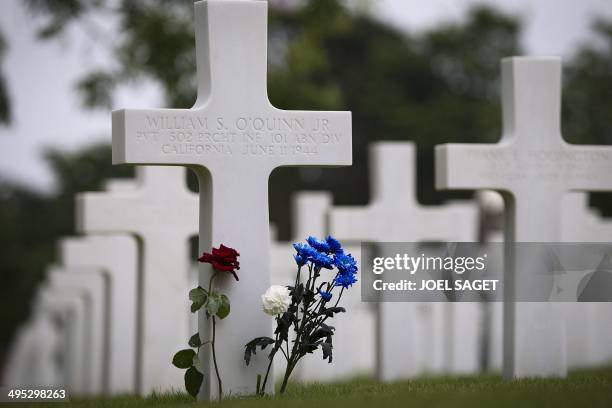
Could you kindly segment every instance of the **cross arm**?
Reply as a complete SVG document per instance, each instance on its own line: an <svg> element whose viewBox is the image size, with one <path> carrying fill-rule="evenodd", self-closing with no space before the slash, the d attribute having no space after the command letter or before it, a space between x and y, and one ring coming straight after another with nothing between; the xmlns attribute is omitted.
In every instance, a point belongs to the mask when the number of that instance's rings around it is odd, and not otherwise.
<svg viewBox="0 0 612 408"><path fill-rule="evenodd" d="M181 142L194 137L194 133L208 128L208 119L200 114L198 110L182 109L121 109L112 112L112 154L113 164L194 164L187 159L188 155L173 155L169 149L163 147L174 140Z"/></svg>
<svg viewBox="0 0 612 408"><path fill-rule="evenodd" d="M500 145L482 144L443 144L435 147L435 180L437 189L461 189L465 190L488 189L502 190L510 184L512 179L516 175L508 174L508 169L520 172L510 150Z"/></svg>
<svg viewBox="0 0 612 408"><path fill-rule="evenodd" d="M341 240L366 241L372 240L372 222L376 218L369 208L361 208L337 207L329 212L329 233Z"/></svg>
<svg viewBox="0 0 612 408"><path fill-rule="evenodd" d="M282 166L339 166L352 164L351 112L338 111L327 112L307 111L283 111L270 106L248 113L234 112L211 106L204 109L193 109L121 110L113 112L113 163L203 166L209 168L223 168L230 163L253 164L264 162L261 166L272 169Z"/></svg>
<svg viewBox="0 0 612 408"><path fill-rule="evenodd" d="M566 143L563 154L565 161L563 168L559 172L568 183L569 189L592 191L612 191L612 146L573 145Z"/></svg>
<svg viewBox="0 0 612 408"><path fill-rule="evenodd" d="M352 135L351 112L345 111L284 111L273 107L265 120L268 127L262 142L270 145L272 154L276 156L273 167L284 166L347 166L352 164Z"/></svg>
<svg viewBox="0 0 612 408"><path fill-rule="evenodd" d="M130 201L134 201L129 196L119 197L105 193L87 192L89 193L78 193L76 199L76 230L82 233L109 232L125 232L126 228L131 224L128 219L132 211L125 211L130 207L137 208L137 205L130 205Z"/></svg>

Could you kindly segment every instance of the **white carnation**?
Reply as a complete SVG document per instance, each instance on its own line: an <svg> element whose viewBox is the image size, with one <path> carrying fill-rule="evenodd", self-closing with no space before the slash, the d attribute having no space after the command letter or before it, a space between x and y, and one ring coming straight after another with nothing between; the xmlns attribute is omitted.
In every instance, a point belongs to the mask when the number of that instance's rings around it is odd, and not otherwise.
<svg viewBox="0 0 612 408"><path fill-rule="evenodd" d="M267 314L274 316L286 312L291 303L291 298L289 290L287 287L278 285L273 285L261 296L262 300L263 311Z"/></svg>

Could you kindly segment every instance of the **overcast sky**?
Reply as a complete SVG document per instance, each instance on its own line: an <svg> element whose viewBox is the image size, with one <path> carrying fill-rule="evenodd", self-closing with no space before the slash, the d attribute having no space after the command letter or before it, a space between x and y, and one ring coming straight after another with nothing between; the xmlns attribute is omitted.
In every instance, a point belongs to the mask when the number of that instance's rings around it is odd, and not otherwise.
<svg viewBox="0 0 612 408"><path fill-rule="evenodd" d="M109 56L82 31L75 27L61 42L40 42L34 38L32 19L27 16L20 4L22 0L3 0L0 4L0 28L8 40L10 47L2 69L5 74L12 99L13 123L9 128L0 128L0 177L21 181L39 189L49 191L53 185L52 177L41 156L43 149L50 146L75 149L96 141L110 141L110 112L81 110L73 82L94 67L109 63ZM604 15L612 19L612 0L373 0L375 14L404 30L417 31L433 26L441 21L460 20L465 14L466 9L475 4L490 4L522 16L526 24L523 41L528 54L570 56L578 43L589 41L591 17ZM159 91L153 84L143 84L121 91L115 101L117 107L161 107L162 99Z"/></svg>

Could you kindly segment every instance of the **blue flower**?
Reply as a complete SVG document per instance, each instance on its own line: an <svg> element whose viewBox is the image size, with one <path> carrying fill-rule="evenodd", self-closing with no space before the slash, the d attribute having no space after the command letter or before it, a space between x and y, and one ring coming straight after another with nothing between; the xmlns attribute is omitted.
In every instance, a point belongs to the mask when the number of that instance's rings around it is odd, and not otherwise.
<svg viewBox="0 0 612 408"><path fill-rule="evenodd" d="M309 236L306 241L307 241L309 245L316 249L317 251L325 253L329 253L330 251L330 247L326 241L324 240L320 240L313 236Z"/></svg>
<svg viewBox="0 0 612 408"><path fill-rule="evenodd" d="M349 275L356 274L358 270L357 264L354 258L349 254L340 253L335 255L334 260L335 265L338 269L339 273L343 275L345 274Z"/></svg>
<svg viewBox="0 0 612 408"><path fill-rule="evenodd" d="M297 253L294 257L295 261L299 266L301 261L303 266L307 262L311 262L316 266L321 268L332 269L334 264L334 259L330 256L325 253L319 251L310 245L305 243L294 243L293 246Z"/></svg>
<svg viewBox="0 0 612 408"><path fill-rule="evenodd" d="M326 302L330 301L332 297L332 293L327 291L323 291L319 290L319 294L324 301Z"/></svg>
<svg viewBox="0 0 612 408"><path fill-rule="evenodd" d="M316 255L312 256L309 260L316 266L323 268L329 269L333 269L334 262L333 258L323 253L317 252L316 251Z"/></svg>
<svg viewBox="0 0 612 408"><path fill-rule="evenodd" d="M308 261L300 255L299 254L295 254L294 257L296 264L301 267L302 266Z"/></svg>
<svg viewBox="0 0 612 408"><path fill-rule="evenodd" d="M356 278L355 274L350 273L344 274L340 274L340 273L336 276L334 284L336 286L341 286L346 289L346 288L350 287L353 283L357 282L357 278Z"/></svg>
<svg viewBox="0 0 612 408"><path fill-rule="evenodd" d="M329 247L330 251L331 252L335 254L339 254L343 253L343 249L340 242L336 239L330 235L328 235L327 239L326 237L326 242Z"/></svg>
<svg viewBox="0 0 612 408"><path fill-rule="evenodd" d="M310 245L303 243L294 243L293 246L297 253L302 259L307 260L317 255L318 254L317 250L310 246Z"/></svg>

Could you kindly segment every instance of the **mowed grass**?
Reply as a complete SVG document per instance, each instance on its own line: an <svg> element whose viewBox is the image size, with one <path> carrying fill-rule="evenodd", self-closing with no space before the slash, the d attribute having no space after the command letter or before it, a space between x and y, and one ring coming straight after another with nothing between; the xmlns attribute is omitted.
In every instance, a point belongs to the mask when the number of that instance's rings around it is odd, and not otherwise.
<svg viewBox="0 0 612 408"><path fill-rule="evenodd" d="M341 383L301 385L292 383L284 396L236 398L226 400L220 403L197 403L187 395L179 392L142 398L132 396L74 400L68 405L76 407L161 407L212 406L221 408L239 407L243 408L344 407L357 408L362 407L375 408L398 407L448 407L457 408L492 407L496 408L511 407L549 407L560 408L565 407L612 408L612 367L604 369L574 372L566 379L530 379L514 381L504 381L498 376L494 375L454 378L427 378L390 384L380 384L370 379L359 379Z"/></svg>

